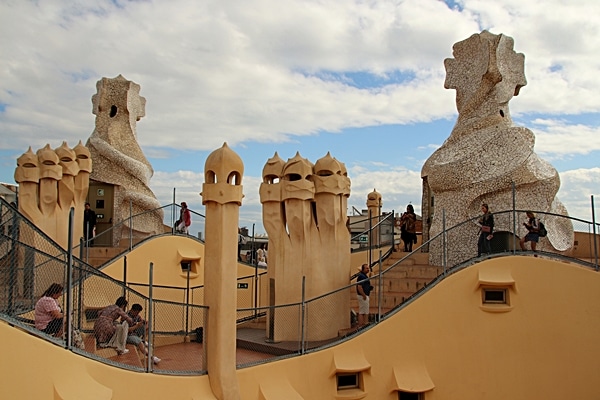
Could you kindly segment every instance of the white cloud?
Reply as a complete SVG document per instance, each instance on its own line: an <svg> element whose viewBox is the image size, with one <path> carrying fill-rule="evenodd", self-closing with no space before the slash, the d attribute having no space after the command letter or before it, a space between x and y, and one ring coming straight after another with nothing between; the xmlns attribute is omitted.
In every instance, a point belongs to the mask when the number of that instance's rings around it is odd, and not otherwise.
<svg viewBox="0 0 600 400"><path fill-rule="evenodd" d="M565 171L560 173L561 181L561 187L557 196L565 205L570 216L582 219L586 221L592 221L592 196L594 196L594 200L596 211L596 221L600 219L598 198L600 195L600 167L586 169L580 169Z"/></svg>
<svg viewBox="0 0 600 400"><path fill-rule="evenodd" d="M7 1L0 3L0 34L3 39L0 78L0 148L20 155L31 145L35 150L49 142L54 148L66 139L70 146L87 139L94 129L91 100L97 80L121 74L141 85L141 95L147 98L146 116L138 124L139 140L149 158L177 161L178 151L213 150L226 141L232 146L252 142L271 144L299 141L322 131L338 132L349 127L398 124L403 125L455 117L454 91L443 89L444 73L443 60L452 56L452 45L485 28L515 38L515 51L525 53L528 85L511 102L512 116L525 120L540 117L528 126L536 135L536 152L548 160L585 155L600 148L599 122L578 122L574 116L585 112L597 116L600 109L600 57L600 2L549 0L462 0L454 9L437 0L406 1L382 0L266 0L127 2L79 0L75 1ZM382 194L385 207L402 211L409 202L421 205L420 172L398 166L399 160L388 160L381 166L366 164L348 165L353 191L349 203L363 210L368 192L375 188ZM151 184L161 204L170 203L176 186L178 202L185 199L192 208L202 209L200 193L203 176L197 173L156 171ZM583 184L583 175L596 172L574 168L562 174L563 184L559 197L566 197L567 208L578 210L577 190L591 190L599 179ZM245 225L260 220L259 177L244 177L244 197L241 217ZM432 152L451 132L439 132L428 147ZM376 84L360 86L361 75L372 79ZM425 148L420 142L414 155L421 157Z"/></svg>
<svg viewBox="0 0 600 400"><path fill-rule="evenodd" d="M600 83L596 78L600 48L598 4L587 2L569 2L568 6L556 1L462 1L460 9L450 9L441 1L305 1L279 0L275 2L266 0L215 2L176 0L165 2L73 2L11 2L0 4L0 33L3 38L3 67L0 71L0 103L7 105L0 121L0 130L8 134L0 140L0 148L42 146L49 139L85 140L94 128L90 101L97 79L122 75L139 83L148 102L141 145L177 148L180 136L186 137L189 149L213 149L226 140L232 145L243 141L276 142L289 140L290 135L309 135L320 131L383 124L404 124L451 116L454 111L453 91L443 90L443 59L451 56L452 44L486 27L515 37L515 50L526 53L529 85L514 103L515 112L575 113L584 110L597 111L600 106ZM319 78L325 72L338 73L363 72L383 76L402 71L414 77L410 81L390 82L381 88L361 89L346 84L343 79L332 81Z"/></svg>
<svg viewBox="0 0 600 400"><path fill-rule="evenodd" d="M584 155L594 151L600 150L600 126L590 126L579 124L568 124L566 121L546 119L535 119L532 123L542 127L538 129L532 128L536 137L536 145L535 150L541 155L549 154L552 157L559 157L564 154L573 155Z"/></svg>

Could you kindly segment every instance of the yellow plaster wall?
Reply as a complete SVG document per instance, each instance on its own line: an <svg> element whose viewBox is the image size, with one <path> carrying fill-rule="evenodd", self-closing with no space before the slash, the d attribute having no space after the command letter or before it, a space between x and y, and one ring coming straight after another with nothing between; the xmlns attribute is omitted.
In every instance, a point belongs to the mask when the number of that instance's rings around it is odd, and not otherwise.
<svg viewBox="0 0 600 400"><path fill-rule="evenodd" d="M537 258L512 256L486 261L452 275L396 315L356 338L337 346L307 355L237 370L242 399L334 399L346 393L351 398L380 399L398 399L395 390L401 385L426 386L429 378L434 388L426 393L425 400L450 399L593 399L600 398L600 387L596 375L597 361L600 357L600 317L600 276L596 272L576 266ZM0 351L5 361L0 364L1 386L9 395L2 398L54 399L51 385L58 379L63 382L62 373L74 374L71 385L91 387L89 391L74 389L78 399L100 399L105 390L94 390L97 384L112 390L112 399L141 398L185 398L211 399L207 377L172 377L122 371L75 355L4 324L0 324ZM511 279L515 282L509 294L511 307L509 312L489 312L481 309L480 282L506 281ZM335 383L335 370L362 371L362 389L337 393ZM37 385L29 384L34 376Z"/></svg>
<svg viewBox="0 0 600 400"><path fill-rule="evenodd" d="M183 258L193 258L198 257L200 261L196 273L190 273L190 287L194 287L204 285L204 244L193 239L180 236L160 236L148 240L127 255L127 283L147 284L149 279L149 263L153 262L153 284L158 285L185 288L187 287L187 273L182 271L180 263ZM101 271L119 281L123 280L124 264L124 258L120 257ZM162 300L181 301L181 292L162 290L153 294ZM253 267L238 263L237 277L253 276L255 272ZM169 297L169 292L174 297Z"/></svg>
<svg viewBox="0 0 600 400"><path fill-rule="evenodd" d="M596 234L596 243L594 246L594 234L585 232L574 232L574 236L573 257L581 258L586 259L593 259L596 250L600 252L600 234Z"/></svg>

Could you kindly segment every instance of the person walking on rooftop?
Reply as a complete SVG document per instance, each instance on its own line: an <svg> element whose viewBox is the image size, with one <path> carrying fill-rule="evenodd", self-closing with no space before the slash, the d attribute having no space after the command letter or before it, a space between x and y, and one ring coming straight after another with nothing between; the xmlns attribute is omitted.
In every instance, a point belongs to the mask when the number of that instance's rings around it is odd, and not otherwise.
<svg viewBox="0 0 600 400"><path fill-rule="evenodd" d="M406 208L406 212L402 214L400 221L401 227L401 238L404 243L404 252L412 252L413 244L417 242L416 227L416 222L417 218L412 204L408 204Z"/></svg>
<svg viewBox="0 0 600 400"><path fill-rule="evenodd" d="M85 245L89 247L93 245L93 239L95 235L95 230L97 222L97 217L95 211L91 209L89 201L85 203L84 218L84 226L83 228Z"/></svg>
<svg viewBox="0 0 600 400"><path fill-rule="evenodd" d="M523 251L526 251L525 243L529 241L531 244L531 249L534 253L536 250L537 244L539 240L539 220L535 216L535 214L531 211L527 211L526 214L528 218L527 222L522 223L528 231L528 232L524 237L520 239L520 246Z"/></svg>
<svg viewBox="0 0 600 400"><path fill-rule="evenodd" d="M359 267L360 271L357 277L357 282L356 286L358 303L359 308L358 315L358 326L361 327L367 324L369 319L369 295L374 286L371 286L369 276L370 272L370 268L368 264L364 264L360 268Z"/></svg>

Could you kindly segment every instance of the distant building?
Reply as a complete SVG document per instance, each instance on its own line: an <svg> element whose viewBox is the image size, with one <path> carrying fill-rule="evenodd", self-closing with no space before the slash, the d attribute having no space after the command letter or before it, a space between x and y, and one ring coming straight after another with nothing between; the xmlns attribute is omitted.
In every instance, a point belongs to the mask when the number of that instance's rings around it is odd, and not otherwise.
<svg viewBox="0 0 600 400"><path fill-rule="evenodd" d="M19 186L6 183L1 183L0 181L0 197L1 197L8 202L16 204L17 200L17 197L18 187Z"/></svg>

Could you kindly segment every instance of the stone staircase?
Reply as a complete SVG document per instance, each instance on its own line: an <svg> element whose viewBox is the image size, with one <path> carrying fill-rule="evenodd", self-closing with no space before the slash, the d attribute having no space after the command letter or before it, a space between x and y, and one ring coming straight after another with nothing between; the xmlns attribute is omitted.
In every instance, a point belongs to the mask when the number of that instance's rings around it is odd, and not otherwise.
<svg viewBox="0 0 600 400"><path fill-rule="evenodd" d="M89 247L88 252L88 258L87 263L95 267L98 267L102 265L106 262L113 259L119 255L129 249L130 244L129 239L122 239L118 246L112 247L95 246ZM134 246L143 239L135 239L134 237L133 244ZM83 259L86 260L86 254L84 253Z"/></svg>
<svg viewBox="0 0 600 400"><path fill-rule="evenodd" d="M370 314L377 314L379 310L379 299L381 298L381 312L384 313L389 311L401 303L428 284L442 272L442 267L429 265L429 253L416 252L389 271L385 273L381 280L381 297L379 292L379 278L375 277L371 278L371 283L375 288L370 295ZM381 270L385 270L409 254L401 251L395 251L384 262ZM350 287L351 305L352 309L358 311L358 304L356 294L356 287ZM377 275L378 271L374 270L373 275Z"/></svg>

